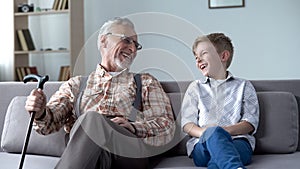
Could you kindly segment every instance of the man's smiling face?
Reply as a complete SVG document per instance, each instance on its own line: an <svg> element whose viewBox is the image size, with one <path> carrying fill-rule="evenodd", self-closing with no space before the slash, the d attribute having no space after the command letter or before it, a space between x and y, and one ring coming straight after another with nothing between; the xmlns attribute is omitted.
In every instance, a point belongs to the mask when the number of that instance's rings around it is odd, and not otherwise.
<svg viewBox="0 0 300 169"><path fill-rule="evenodd" d="M135 32L131 27L123 25L116 25L111 28L111 29L109 34L105 35L105 43L104 47L106 56L103 56L109 66L108 67L109 71L118 71L122 70L126 68L129 68L136 56L137 49L134 42L137 42L137 36Z"/></svg>

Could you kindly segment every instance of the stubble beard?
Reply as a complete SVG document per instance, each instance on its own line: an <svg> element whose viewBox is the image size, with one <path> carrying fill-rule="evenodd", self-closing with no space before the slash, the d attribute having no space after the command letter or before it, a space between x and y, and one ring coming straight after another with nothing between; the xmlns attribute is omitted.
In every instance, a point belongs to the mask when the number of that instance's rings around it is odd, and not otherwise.
<svg viewBox="0 0 300 169"><path fill-rule="evenodd" d="M129 69L133 61L132 59L127 58L122 61L118 58L116 58L115 61L116 65L117 65L119 70L122 70L127 68L128 69Z"/></svg>

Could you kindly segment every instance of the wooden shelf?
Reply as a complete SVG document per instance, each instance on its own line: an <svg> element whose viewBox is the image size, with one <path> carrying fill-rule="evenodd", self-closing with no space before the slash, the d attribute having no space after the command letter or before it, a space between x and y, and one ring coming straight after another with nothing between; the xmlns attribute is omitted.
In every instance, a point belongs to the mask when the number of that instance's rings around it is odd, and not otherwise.
<svg viewBox="0 0 300 169"><path fill-rule="evenodd" d="M14 13L15 16L31 16L46 15L61 14L65 14L69 13L69 10L49 10L49 11L33 12L22 12Z"/></svg>
<svg viewBox="0 0 300 169"><path fill-rule="evenodd" d="M67 50L50 50L40 51L37 50L33 51L15 51L14 53L15 55L30 54L43 54L58 53L68 53L71 51Z"/></svg>
<svg viewBox="0 0 300 169"><path fill-rule="evenodd" d="M19 4L27 4L32 2L29 0L14 0L14 13L12 13L14 20L14 52L13 65L10 71L14 74L13 79L17 79L16 72L16 67L24 66L33 66L42 67L47 75L50 71L55 78L56 74L55 71L59 72L58 66L63 64L70 66L71 72L82 47L84 44L84 22L83 1L79 0L57 1L52 2L68 3L67 8L59 8L63 10L54 10L52 5L51 9L38 12L18 12ZM33 55L38 55L51 54L51 56L50 60L55 59L55 64L48 67L46 67L40 62L30 62L31 56L36 57ZM26 48L24 44L24 37L28 48L28 36L23 36L17 31L29 29L36 50L31 50L27 51L21 50ZM39 50L45 46L51 47L54 50ZM55 41L54 38L63 38L63 41ZM62 36L58 37L54 37L56 32ZM58 47L65 47L66 49L60 51ZM62 33L61 27L68 29ZM43 5L42 0L41 0L36 4ZM40 16L47 16L44 21ZM47 62L48 57L44 60L41 60L41 62ZM62 55L67 57L54 57ZM50 28L49 34L45 33ZM48 20L51 25L47 26ZM32 20L29 18L35 18ZM47 41L48 37L50 41Z"/></svg>

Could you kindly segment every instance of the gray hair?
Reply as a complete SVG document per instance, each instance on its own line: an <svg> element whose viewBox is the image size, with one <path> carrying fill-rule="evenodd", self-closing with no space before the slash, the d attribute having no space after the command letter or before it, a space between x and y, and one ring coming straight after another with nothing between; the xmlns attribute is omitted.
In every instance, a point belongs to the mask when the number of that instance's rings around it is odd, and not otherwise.
<svg viewBox="0 0 300 169"><path fill-rule="evenodd" d="M102 35L107 35L105 34L110 33L112 27L116 25L122 25L132 27L130 28L134 29L134 25L132 21L131 21L127 18L116 17L112 19L105 22L102 26L99 31L97 42L97 46L99 51L100 51L100 46L101 44L100 39Z"/></svg>

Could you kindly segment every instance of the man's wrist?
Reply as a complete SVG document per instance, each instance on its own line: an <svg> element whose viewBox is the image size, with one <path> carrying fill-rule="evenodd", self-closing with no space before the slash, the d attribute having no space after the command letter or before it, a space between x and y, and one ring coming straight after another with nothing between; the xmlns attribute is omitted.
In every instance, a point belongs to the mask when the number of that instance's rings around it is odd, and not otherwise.
<svg viewBox="0 0 300 169"><path fill-rule="evenodd" d="M46 110L44 110L42 114L38 117L35 118L35 120L40 120L44 119L44 118L46 115Z"/></svg>

